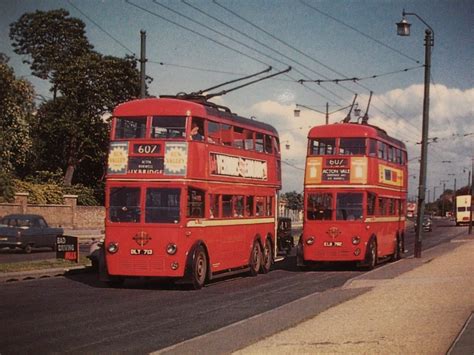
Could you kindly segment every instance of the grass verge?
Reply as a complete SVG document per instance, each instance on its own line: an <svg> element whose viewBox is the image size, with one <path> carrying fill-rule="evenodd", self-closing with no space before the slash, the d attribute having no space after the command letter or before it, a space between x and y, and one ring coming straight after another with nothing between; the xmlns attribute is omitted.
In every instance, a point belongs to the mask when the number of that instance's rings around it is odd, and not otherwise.
<svg viewBox="0 0 474 355"><path fill-rule="evenodd" d="M0 273L15 272L37 270L55 268L70 268L78 266L90 266L91 264L89 259L84 256L80 256L79 263L72 262L67 260L59 259L51 259L30 261L0 264Z"/></svg>

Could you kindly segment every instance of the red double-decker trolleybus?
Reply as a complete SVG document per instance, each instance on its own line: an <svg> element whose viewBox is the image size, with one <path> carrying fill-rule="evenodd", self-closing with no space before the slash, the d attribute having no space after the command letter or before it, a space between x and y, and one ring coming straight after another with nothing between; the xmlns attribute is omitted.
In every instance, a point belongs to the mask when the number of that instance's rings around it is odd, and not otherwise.
<svg viewBox="0 0 474 355"><path fill-rule="evenodd" d="M198 98L165 97L136 100L119 105L114 111L106 183L106 207L105 242L106 280L112 284L122 283L126 277L163 277L189 280L195 288L201 288L207 280L229 273L249 271L251 275L268 272L275 256L276 218L277 193L281 186L281 168L278 132L270 125L235 115L228 109Z"/></svg>
<svg viewBox="0 0 474 355"><path fill-rule="evenodd" d="M372 269L380 258L390 257L394 260L399 259L404 250L404 240L407 182L407 155L404 143L389 136L384 130L368 124L346 123L339 123L329 125L313 127L308 134L308 150L306 163L304 187L304 218L303 231L297 250L297 263L301 268L321 262L351 261Z"/></svg>

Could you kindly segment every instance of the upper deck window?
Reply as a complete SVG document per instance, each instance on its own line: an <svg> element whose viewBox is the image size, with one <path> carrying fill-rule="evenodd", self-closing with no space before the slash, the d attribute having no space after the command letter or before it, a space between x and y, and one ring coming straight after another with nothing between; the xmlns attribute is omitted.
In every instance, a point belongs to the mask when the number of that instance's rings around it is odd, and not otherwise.
<svg viewBox="0 0 474 355"><path fill-rule="evenodd" d="M313 155L334 155L335 153L336 139L334 138L321 138L317 139L313 139L311 142L310 149L310 154Z"/></svg>
<svg viewBox="0 0 474 355"><path fill-rule="evenodd" d="M244 146L244 129L240 127L235 127L234 125L233 130L233 146L242 149Z"/></svg>
<svg viewBox="0 0 474 355"><path fill-rule="evenodd" d="M185 138L185 129L186 117L161 116L153 117L151 131L151 138Z"/></svg>
<svg viewBox="0 0 474 355"><path fill-rule="evenodd" d="M208 137L208 141L211 143L221 144L221 129L220 124L212 121L208 121L207 123Z"/></svg>
<svg viewBox="0 0 474 355"><path fill-rule="evenodd" d="M344 155L364 155L366 150L365 145L365 139L363 138L340 138L339 150L339 154Z"/></svg>
<svg viewBox="0 0 474 355"><path fill-rule="evenodd" d="M117 117L116 120L115 135L115 139L141 138L145 138L146 126L146 117Z"/></svg>

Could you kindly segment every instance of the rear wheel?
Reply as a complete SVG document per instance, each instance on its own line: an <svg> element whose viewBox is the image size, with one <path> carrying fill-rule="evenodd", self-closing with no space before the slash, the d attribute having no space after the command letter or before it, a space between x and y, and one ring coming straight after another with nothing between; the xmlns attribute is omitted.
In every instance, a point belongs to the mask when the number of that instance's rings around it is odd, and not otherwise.
<svg viewBox="0 0 474 355"><path fill-rule="evenodd" d="M263 258L261 268L262 273L268 273L270 270L271 266L273 262L273 254L270 240L268 238L265 243L263 254Z"/></svg>
<svg viewBox="0 0 474 355"><path fill-rule="evenodd" d="M401 237L397 236L396 240L396 244L394 254L392 254L391 261L396 261L401 259L401 256L403 252L403 241Z"/></svg>
<svg viewBox="0 0 474 355"><path fill-rule="evenodd" d="M377 264L377 244L375 240L376 239L371 239L369 243L366 258L366 270L370 270L374 269Z"/></svg>
<svg viewBox="0 0 474 355"><path fill-rule="evenodd" d="M260 268L262 256L260 245L258 241L255 241L253 245L251 253L249 262L250 270L250 275L253 276L257 276L258 273Z"/></svg>
<svg viewBox="0 0 474 355"><path fill-rule="evenodd" d="M32 246L29 244L27 245L23 248L23 250L26 254L30 254L32 251Z"/></svg>
<svg viewBox="0 0 474 355"><path fill-rule="evenodd" d="M207 267L208 269L207 261L207 257L204 247L200 246L196 249L195 256L193 263L192 276L192 285L195 290L200 289L204 286L207 276Z"/></svg>

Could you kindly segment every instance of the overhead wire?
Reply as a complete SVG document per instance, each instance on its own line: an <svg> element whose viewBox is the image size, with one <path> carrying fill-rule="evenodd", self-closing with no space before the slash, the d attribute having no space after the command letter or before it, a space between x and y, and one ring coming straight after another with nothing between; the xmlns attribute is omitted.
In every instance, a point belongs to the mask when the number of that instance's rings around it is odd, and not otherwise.
<svg viewBox="0 0 474 355"><path fill-rule="evenodd" d="M350 25L319 9L307 3L303 0L300 0L300 2L322 15L327 17L346 27L375 42L382 46L391 50L410 60L415 62L418 64L422 63L420 61L404 53L397 49L392 47L381 41L361 31L355 27Z"/></svg>
<svg viewBox="0 0 474 355"><path fill-rule="evenodd" d="M258 49L229 36L221 32L188 16L178 11L156 1L157 0L152 0L155 4L164 8L171 12L205 28L222 36L234 42L239 44L279 63L285 65L290 65L282 61L261 51ZM255 41L266 48L270 49L280 55L289 60L294 62L308 70L312 71L312 69L277 51L262 43L258 41L254 40ZM217 21L221 21L214 18L197 8L184 2L187 5L216 20ZM323 88L328 92L342 100L344 99L332 91L326 88ZM292 68L297 72L307 77L308 76L296 68ZM319 75L318 71L313 73ZM286 76L291 77L288 73ZM225 26L233 28L228 25ZM251 36L246 36L249 38Z"/></svg>
<svg viewBox="0 0 474 355"><path fill-rule="evenodd" d="M134 56L135 56L135 53L121 42L113 36L95 21L89 16L72 3L70 0L67 0L70 6L71 6L82 15L91 22L109 37L115 42Z"/></svg>
<svg viewBox="0 0 474 355"><path fill-rule="evenodd" d="M141 10L161 19L178 27L186 30L208 40L223 47L235 52L266 66L269 64L253 56L247 54L234 48L227 45L212 38L196 31L158 14L134 3L129 0L125 0L125 4L126 3Z"/></svg>

